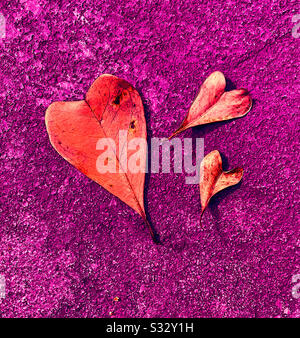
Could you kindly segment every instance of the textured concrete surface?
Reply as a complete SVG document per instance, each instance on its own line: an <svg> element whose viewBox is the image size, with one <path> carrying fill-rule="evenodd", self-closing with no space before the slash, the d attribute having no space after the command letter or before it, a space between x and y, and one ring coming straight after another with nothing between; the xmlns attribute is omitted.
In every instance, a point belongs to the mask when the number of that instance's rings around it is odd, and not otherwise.
<svg viewBox="0 0 300 338"><path fill-rule="evenodd" d="M6 299L0 299L0 317L110 317L144 317L300 317L299 300L292 298L292 276L299 272L299 218L296 212L299 208L299 83L299 39L292 37L292 16L300 12L297 1L129 1L76 1L13 0L0 2L0 11L6 19L6 37L0 40L0 115L1 188L0 193L0 274L6 278ZM198 185L185 185L185 174L149 174L145 188L146 206L150 218L163 242L160 246L154 245L139 216L124 204L79 172L60 157L50 145L44 123L45 110L52 101L82 99L94 79L102 73L111 73L128 80L137 88L143 98L149 136L166 137L178 127L204 79L214 70L221 70L231 82L229 87L245 87L250 90L254 99L254 107L246 117L232 122L215 124L187 131L179 137L205 137L205 154L217 148L223 155L226 169L239 165L245 168L244 179L239 186L220 193L212 202L203 219L203 229L199 227L200 202ZM121 299L113 303L115 296Z"/></svg>

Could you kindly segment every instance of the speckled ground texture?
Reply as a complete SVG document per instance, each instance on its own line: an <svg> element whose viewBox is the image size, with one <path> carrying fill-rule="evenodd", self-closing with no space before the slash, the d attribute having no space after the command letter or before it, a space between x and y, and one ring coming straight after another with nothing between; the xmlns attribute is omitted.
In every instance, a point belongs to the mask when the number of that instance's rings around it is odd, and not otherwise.
<svg viewBox="0 0 300 338"><path fill-rule="evenodd" d="M292 16L300 12L296 1L49 1L40 0L0 1L0 11L6 19L6 35L0 42L1 185L0 194L0 274L6 278L6 299L0 299L0 317L300 317L299 300L292 298L292 276L299 273L299 198L299 133L296 126L299 121L299 39L292 37ZM245 117L237 120L194 128L179 136L204 138L205 154L217 148L223 156L225 170L241 165L246 171L241 184L220 193L214 198L203 219L203 229L199 223L200 207L199 186L185 184L185 174L147 174L144 198L148 215L161 238L163 245L154 245L141 219L133 210L68 164L50 145L44 122L45 109L55 100L82 100L92 82L102 73L111 73L127 80L135 86L143 99L149 137L167 137L180 124L204 79L214 70L222 70L229 82L228 88L243 87L249 89L254 99L253 110ZM113 303L114 297L121 299Z"/></svg>

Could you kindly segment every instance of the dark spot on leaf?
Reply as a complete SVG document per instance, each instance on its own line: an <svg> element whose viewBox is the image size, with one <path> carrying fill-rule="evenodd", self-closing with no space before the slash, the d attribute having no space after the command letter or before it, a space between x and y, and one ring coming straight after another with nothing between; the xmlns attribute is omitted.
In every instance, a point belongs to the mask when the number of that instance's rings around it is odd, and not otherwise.
<svg viewBox="0 0 300 338"><path fill-rule="evenodd" d="M130 129L134 129L135 127L135 120L134 120L130 122L130 126L129 127Z"/></svg>
<svg viewBox="0 0 300 338"><path fill-rule="evenodd" d="M113 102L114 104L119 105L120 103L120 97L121 99L120 95L117 95L114 101Z"/></svg>

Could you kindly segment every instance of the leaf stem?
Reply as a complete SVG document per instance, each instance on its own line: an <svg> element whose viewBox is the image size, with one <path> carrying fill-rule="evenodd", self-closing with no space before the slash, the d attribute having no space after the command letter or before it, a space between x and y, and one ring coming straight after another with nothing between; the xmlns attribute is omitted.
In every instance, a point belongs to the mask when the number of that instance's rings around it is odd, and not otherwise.
<svg viewBox="0 0 300 338"><path fill-rule="evenodd" d="M202 219L202 217L204 213L205 209L201 212L200 219L200 227L203 228Z"/></svg>
<svg viewBox="0 0 300 338"><path fill-rule="evenodd" d="M160 242L158 234L155 233L145 214L141 217L143 217L144 222L147 226L149 230L151 236L154 243L159 244L160 244Z"/></svg>

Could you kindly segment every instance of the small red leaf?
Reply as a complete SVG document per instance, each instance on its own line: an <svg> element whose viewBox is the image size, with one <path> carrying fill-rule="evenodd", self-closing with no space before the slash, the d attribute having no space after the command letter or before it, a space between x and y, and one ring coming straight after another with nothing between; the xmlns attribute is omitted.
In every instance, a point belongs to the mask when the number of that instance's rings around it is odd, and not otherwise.
<svg viewBox="0 0 300 338"><path fill-rule="evenodd" d="M146 158L146 148L143 154L139 172L133 172L123 168L122 164L128 164L128 159L133 152L127 154L124 161L120 160L128 148L120 145L119 132L124 131L127 144L133 139L142 139L146 142L146 124L143 105L138 92L128 82L111 75L105 74L96 79L88 91L85 100L70 102L54 102L47 108L45 120L47 129L51 143L60 155L82 172L139 213L149 228L152 238L156 241L156 237L146 217L144 206L144 189ZM109 142L104 149L108 155L103 162L106 166L109 163L116 168L116 172L108 171L101 173L97 167L97 160L99 160L100 149L97 145L99 140L108 140Z"/></svg>
<svg viewBox="0 0 300 338"><path fill-rule="evenodd" d="M209 76L203 83L197 96L190 108L187 115L180 126L170 137L171 138L183 131L194 126L232 119L244 116L250 111L252 104L252 100L249 93L246 89L240 89L224 92L226 84L226 80L222 72L216 71Z"/></svg>
<svg viewBox="0 0 300 338"><path fill-rule="evenodd" d="M215 194L228 187L238 184L242 178L243 174L243 168L236 168L229 171L223 171L222 166L222 160L219 151L215 150L204 157L201 163L200 170L200 186L201 212L201 219L204 212L210 200Z"/></svg>

